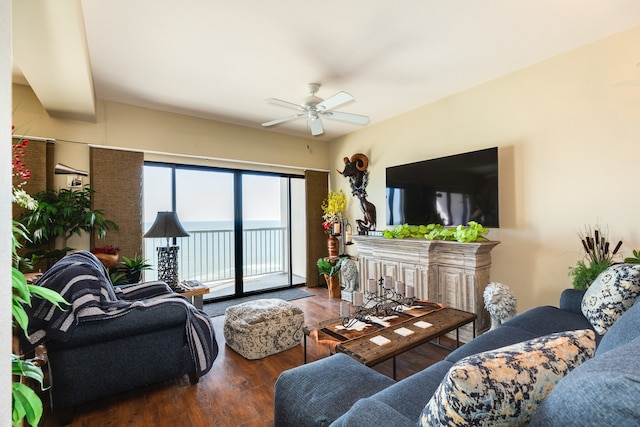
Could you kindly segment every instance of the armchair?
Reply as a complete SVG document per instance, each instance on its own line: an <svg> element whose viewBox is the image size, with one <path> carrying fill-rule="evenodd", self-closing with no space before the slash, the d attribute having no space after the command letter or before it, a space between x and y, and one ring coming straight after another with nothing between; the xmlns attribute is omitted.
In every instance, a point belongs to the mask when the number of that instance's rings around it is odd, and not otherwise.
<svg viewBox="0 0 640 427"><path fill-rule="evenodd" d="M213 327L207 315L196 309L184 298L176 294L164 283L157 282L114 289L102 264L90 252L80 251L71 254L59 261L38 280L37 284L59 291L71 305L64 311L55 308L45 301L37 300L27 309L29 316L29 339L22 345L28 349L46 343L51 385L50 391L52 411L62 410L143 386L188 374L192 384L209 371L218 353Z"/></svg>

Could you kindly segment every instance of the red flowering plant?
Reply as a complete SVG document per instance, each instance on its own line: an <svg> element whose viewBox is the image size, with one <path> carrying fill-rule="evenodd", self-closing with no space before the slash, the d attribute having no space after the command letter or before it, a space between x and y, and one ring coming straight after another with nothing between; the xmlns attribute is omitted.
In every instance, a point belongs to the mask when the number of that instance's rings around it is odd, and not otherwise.
<svg viewBox="0 0 640 427"><path fill-rule="evenodd" d="M12 188L12 201L16 203L20 206L31 211L37 208L38 204L25 190L21 189L26 183L26 180L31 177L31 173L22 160L25 155L25 149L27 146L29 141L25 139L21 138L14 144L12 142L12 176L17 177L22 181ZM12 134L16 127L12 126Z"/></svg>
<svg viewBox="0 0 640 427"><path fill-rule="evenodd" d="M330 236L331 234L332 236L333 223L328 221L326 221L322 223L322 226L324 230L324 233Z"/></svg>
<svg viewBox="0 0 640 427"><path fill-rule="evenodd" d="M25 149L29 142L27 139L21 138L14 144L12 144L12 160L13 176L17 176L25 180L31 178L30 171L23 162L22 158L25 154ZM12 126L12 132L15 130L15 126ZM21 185L25 183L21 183Z"/></svg>

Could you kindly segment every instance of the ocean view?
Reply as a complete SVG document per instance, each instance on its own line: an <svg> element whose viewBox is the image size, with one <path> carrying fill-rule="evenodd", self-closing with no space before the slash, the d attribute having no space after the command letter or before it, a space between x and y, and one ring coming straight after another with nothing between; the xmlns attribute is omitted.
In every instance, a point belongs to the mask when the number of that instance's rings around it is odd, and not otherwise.
<svg viewBox="0 0 640 427"><path fill-rule="evenodd" d="M198 280L202 282L213 282L229 280L235 278L235 270L233 221L186 221L181 223L191 236L177 238L177 244L180 248L178 260L180 278L186 280ZM279 221L248 221L244 223L243 236L243 269L245 277L284 272L286 268L285 240L286 229L279 226ZM166 245L166 239L158 238L143 239L143 257L149 259L154 266L154 270L146 272L144 280L154 280L158 277L155 266L157 262L156 247ZM146 231L153 223L145 223Z"/></svg>

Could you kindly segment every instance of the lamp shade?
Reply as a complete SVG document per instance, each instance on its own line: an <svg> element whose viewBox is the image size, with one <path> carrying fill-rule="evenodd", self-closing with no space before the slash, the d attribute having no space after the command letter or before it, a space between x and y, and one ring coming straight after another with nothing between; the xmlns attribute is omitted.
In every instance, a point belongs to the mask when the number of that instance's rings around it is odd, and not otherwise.
<svg viewBox="0 0 640 427"><path fill-rule="evenodd" d="M149 230L144 234L144 238L155 237L169 238L174 237L184 237L189 236L189 233L184 229L179 220L176 213L172 211L165 212L158 212L155 221Z"/></svg>

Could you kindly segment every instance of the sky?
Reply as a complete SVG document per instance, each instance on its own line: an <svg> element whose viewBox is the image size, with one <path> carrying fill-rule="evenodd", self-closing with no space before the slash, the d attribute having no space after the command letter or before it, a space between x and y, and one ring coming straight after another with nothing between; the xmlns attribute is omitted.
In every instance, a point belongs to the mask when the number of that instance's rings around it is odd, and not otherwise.
<svg viewBox="0 0 640 427"><path fill-rule="evenodd" d="M233 221L233 174L229 172L211 171L184 169L178 169L176 175L177 199L178 215L181 222L202 221ZM245 220L266 220L279 221L281 217L280 208L282 204L281 183L281 178L276 176L254 175L243 175L243 207ZM144 166L144 223L152 224L158 211L171 211L171 168L165 167Z"/></svg>

